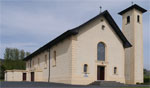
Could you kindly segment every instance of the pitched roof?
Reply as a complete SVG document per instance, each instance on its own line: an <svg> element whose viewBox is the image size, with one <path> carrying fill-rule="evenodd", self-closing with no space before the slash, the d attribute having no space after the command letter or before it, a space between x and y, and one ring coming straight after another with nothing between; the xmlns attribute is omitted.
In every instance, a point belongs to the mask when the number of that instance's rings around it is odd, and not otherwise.
<svg viewBox="0 0 150 88"><path fill-rule="evenodd" d="M142 12L143 13L147 11L146 9L145 11L145 9L141 7L136 4L133 5L122 11L117 14L120 14L121 15L130 10L134 9L134 8Z"/></svg>
<svg viewBox="0 0 150 88"><path fill-rule="evenodd" d="M30 59L36 55L47 49L49 49L54 45L71 36L74 35L78 34L81 27L87 24L95 19L96 19L101 16L104 16L115 32L122 42L122 43L125 49L126 48L131 47L132 46L123 34L113 19L107 10L103 12L91 19L83 24L82 24L79 26L73 29L67 31L62 34L53 40L43 46L34 52L30 55L23 59L25 60L25 61Z"/></svg>

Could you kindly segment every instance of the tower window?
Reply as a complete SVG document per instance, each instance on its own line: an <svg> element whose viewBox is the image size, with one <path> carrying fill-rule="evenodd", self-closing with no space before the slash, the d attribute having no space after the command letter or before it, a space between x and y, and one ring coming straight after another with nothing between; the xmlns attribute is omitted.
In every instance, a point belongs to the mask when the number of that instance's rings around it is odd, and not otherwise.
<svg viewBox="0 0 150 88"><path fill-rule="evenodd" d="M127 24L130 23L130 16L127 16Z"/></svg>
<svg viewBox="0 0 150 88"><path fill-rule="evenodd" d="M117 74L117 67L114 67L114 74Z"/></svg>
<svg viewBox="0 0 150 88"><path fill-rule="evenodd" d="M84 70L83 68L84 73L87 73L88 67L88 65L86 64L84 64Z"/></svg>
<svg viewBox="0 0 150 88"><path fill-rule="evenodd" d="M137 22L141 23L140 22L140 17L141 16L137 15Z"/></svg>

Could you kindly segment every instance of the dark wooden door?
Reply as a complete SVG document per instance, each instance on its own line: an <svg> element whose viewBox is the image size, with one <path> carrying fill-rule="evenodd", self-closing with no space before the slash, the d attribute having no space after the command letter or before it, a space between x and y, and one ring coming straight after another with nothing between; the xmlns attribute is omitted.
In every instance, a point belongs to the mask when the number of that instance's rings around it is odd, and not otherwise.
<svg viewBox="0 0 150 88"><path fill-rule="evenodd" d="M26 81L26 73L23 73L23 81Z"/></svg>
<svg viewBox="0 0 150 88"><path fill-rule="evenodd" d="M105 78L104 79L105 75L105 67L101 66L98 66L97 69L97 80L104 80Z"/></svg>
<svg viewBox="0 0 150 88"><path fill-rule="evenodd" d="M31 81L34 81L34 72L31 72Z"/></svg>

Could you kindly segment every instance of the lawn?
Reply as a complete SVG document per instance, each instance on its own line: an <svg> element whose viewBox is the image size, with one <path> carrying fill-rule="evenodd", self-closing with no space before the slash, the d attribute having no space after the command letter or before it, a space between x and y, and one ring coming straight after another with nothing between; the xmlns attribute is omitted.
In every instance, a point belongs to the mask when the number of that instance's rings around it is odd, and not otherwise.
<svg viewBox="0 0 150 88"><path fill-rule="evenodd" d="M2 81L4 81L4 79L0 79L0 83Z"/></svg>
<svg viewBox="0 0 150 88"><path fill-rule="evenodd" d="M144 83L142 84L147 85L145 84L150 85L150 76L146 76L145 74L144 79Z"/></svg>

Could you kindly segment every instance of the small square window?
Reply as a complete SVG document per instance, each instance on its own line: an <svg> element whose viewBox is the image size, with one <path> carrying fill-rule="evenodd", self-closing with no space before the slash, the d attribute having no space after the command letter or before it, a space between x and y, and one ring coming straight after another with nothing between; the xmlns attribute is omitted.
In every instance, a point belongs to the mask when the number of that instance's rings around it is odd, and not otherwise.
<svg viewBox="0 0 150 88"><path fill-rule="evenodd" d="M106 29L105 28L105 25L102 25L102 30Z"/></svg>

